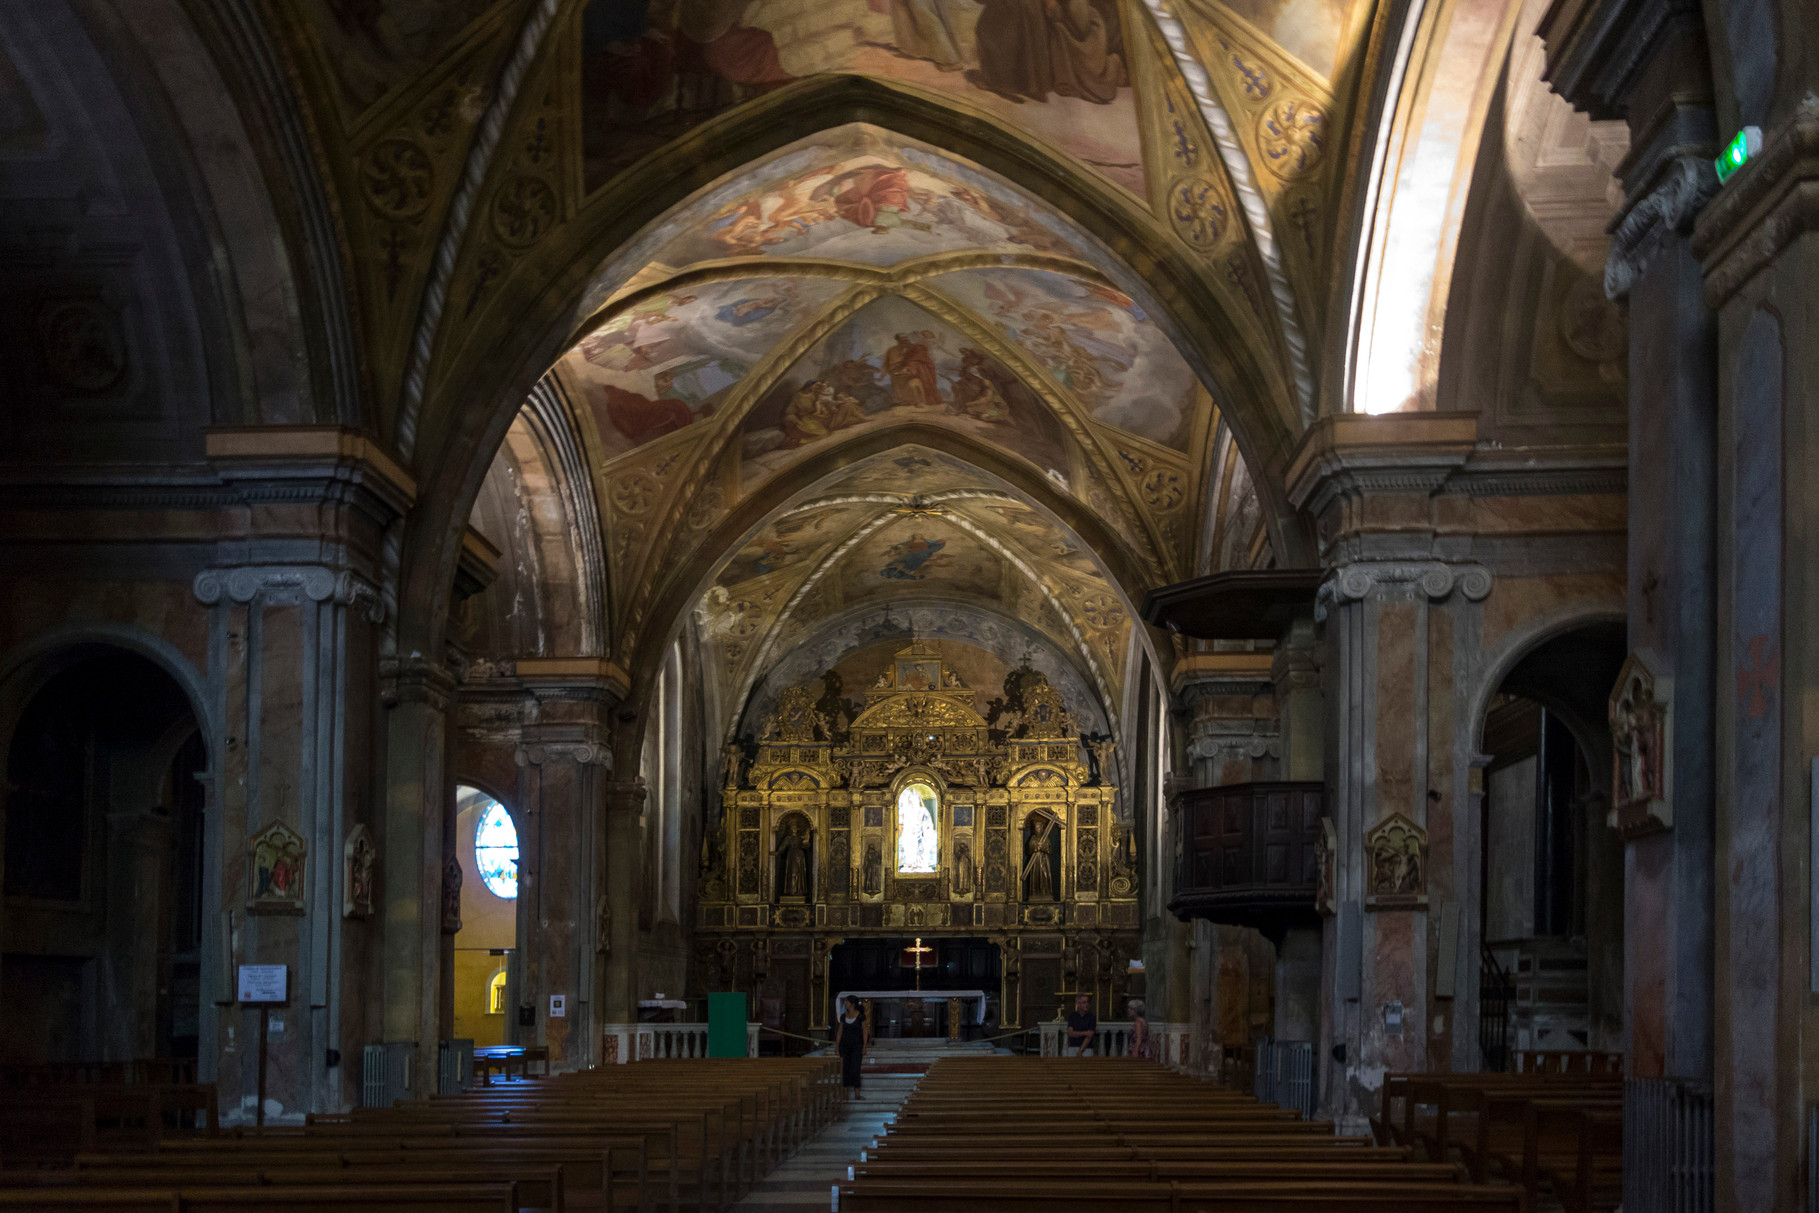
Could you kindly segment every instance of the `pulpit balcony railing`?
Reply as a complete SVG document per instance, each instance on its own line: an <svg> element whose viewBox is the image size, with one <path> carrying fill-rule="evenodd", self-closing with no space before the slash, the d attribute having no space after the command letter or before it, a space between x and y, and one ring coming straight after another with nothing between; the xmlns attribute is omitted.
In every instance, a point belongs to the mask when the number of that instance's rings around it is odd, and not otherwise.
<svg viewBox="0 0 1819 1213"><path fill-rule="evenodd" d="M1179 845L1175 888L1169 909L1181 919L1203 918L1216 923L1252 927L1277 940L1291 927L1317 924L1316 900L1320 861L1320 822L1324 809L1324 785L1312 781L1242 783L1182 792L1177 826Z"/></svg>

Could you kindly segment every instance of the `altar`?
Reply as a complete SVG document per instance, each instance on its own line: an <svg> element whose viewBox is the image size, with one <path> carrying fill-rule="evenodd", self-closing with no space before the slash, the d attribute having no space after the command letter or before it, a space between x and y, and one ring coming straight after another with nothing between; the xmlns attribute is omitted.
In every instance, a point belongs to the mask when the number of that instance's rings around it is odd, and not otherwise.
<svg viewBox="0 0 1819 1213"><path fill-rule="evenodd" d="M951 1039L961 1039L963 1024L982 1025L985 1021L987 993L980 989L896 990L842 990L836 996L834 1005L836 1018L848 997L857 998L866 1007L873 1026L873 1039L944 1034Z"/></svg>

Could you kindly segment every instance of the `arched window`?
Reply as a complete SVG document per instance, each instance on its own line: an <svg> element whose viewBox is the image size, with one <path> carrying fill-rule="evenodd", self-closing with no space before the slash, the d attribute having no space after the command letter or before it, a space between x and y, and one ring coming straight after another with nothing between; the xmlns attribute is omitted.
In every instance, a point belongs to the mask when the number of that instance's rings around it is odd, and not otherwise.
<svg viewBox="0 0 1819 1213"><path fill-rule="evenodd" d="M939 869L939 839L937 826L938 798L935 789L926 782L910 782L901 789L897 802L897 872L904 874L933 874Z"/></svg>
<svg viewBox="0 0 1819 1213"><path fill-rule="evenodd" d="M487 1014L496 1015L504 1015L505 1007L507 973L502 969L489 982L487 997Z"/></svg>
<svg viewBox="0 0 1819 1213"><path fill-rule="evenodd" d="M514 824L504 806L495 801L482 814L475 830L475 860L483 883L490 892L503 899L514 899L517 895L518 841Z"/></svg>

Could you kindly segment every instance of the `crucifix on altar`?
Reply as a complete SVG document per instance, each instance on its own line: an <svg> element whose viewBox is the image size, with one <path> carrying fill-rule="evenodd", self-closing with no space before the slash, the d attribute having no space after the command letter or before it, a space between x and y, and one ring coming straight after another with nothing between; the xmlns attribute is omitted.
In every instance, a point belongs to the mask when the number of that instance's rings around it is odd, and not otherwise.
<svg viewBox="0 0 1819 1213"><path fill-rule="evenodd" d="M919 936L912 946L903 948L899 965L913 967L915 978L915 990L921 991L921 972L935 952L934 947L925 945Z"/></svg>

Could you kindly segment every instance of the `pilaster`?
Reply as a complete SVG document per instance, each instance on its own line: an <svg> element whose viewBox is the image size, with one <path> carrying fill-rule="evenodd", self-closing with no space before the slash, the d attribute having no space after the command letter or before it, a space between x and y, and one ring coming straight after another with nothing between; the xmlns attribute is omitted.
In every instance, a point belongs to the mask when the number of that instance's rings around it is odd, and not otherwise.
<svg viewBox="0 0 1819 1213"><path fill-rule="evenodd" d="M1813 737L1819 734L1819 640L1810 627L1819 605L1805 556L1819 536L1819 208L1819 101L1810 97L1765 136L1763 151L1736 173L1700 217L1691 249L1703 264L1705 302L1717 310L1715 775L1713 1040L1719 1210L1797 1208L1802 1181L1803 1117L1819 1084L1819 966L1814 965L1813 856L1816 824L1808 802L1813 770Z"/></svg>

